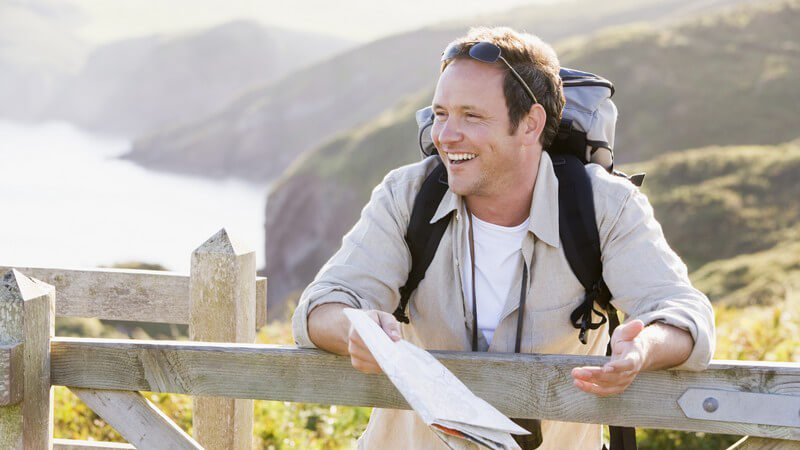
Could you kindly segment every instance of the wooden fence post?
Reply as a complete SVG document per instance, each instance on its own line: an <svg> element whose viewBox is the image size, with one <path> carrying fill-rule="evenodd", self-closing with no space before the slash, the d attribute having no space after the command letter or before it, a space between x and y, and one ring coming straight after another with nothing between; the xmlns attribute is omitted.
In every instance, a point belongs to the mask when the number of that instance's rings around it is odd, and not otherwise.
<svg viewBox="0 0 800 450"><path fill-rule="evenodd" d="M0 391L0 414L0 449L52 449L53 423L53 398L50 380L50 340L54 333L55 290L52 286L28 277L16 270L12 270L5 273L0 280L0 347L7 349L0 356L0 365L2 385Z"/></svg>
<svg viewBox="0 0 800 450"><path fill-rule="evenodd" d="M256 271L255 252L231 240L223 228L192 253L190 279L191 314L190 323L190 339L197 341L251 343L255 342L256 288L255 277ZM252 400L195 396L193 400L193 426L195 439L206 449L252 449L254 405Z"/></svg>

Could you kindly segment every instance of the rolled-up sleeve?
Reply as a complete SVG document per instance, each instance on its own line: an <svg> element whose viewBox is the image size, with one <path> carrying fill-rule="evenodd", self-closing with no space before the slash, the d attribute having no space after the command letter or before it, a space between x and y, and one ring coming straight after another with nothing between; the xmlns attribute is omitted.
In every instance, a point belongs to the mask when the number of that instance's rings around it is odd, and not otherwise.
<svg viewBox="0 0 800 450"><path fill-rule="evenodd" d="M691 285L686 266L666 242L660 225L654 217L652 208L645 195L635 189L631 189L615 215L601 229L603 264L603 276L613 296L612 304L626 314L626 320L639 319L646 324L661 322L688 331L694 340L694 346L689 358L675 369L702 370L706 368L714 352L715 340L715 331L713 310L707 297Z"/></svg>
<svg viewBox="0 0 800 450"><path fill-rule="evenodd" d="M315 347L308 334L308 314L317 306L328 303L342 303L359 309L376 309L391 312L399 305L399 287L405 283L410 267L410 255L404 238L409 214L406 199L396 197L395 186L404 182L397 179L397 172L391 172L373 191L369 202L363 209L359 220L343 239L342 246L320 270L314 280L304 291L292 319L292 330L296 345L300 347Z"/></svg>

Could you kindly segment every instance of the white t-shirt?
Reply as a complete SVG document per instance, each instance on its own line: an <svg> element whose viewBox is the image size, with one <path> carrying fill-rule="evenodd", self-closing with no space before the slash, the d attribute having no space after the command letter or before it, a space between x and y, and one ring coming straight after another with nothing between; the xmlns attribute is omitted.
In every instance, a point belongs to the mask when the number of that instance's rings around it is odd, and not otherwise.
<svg viewBox="0 0 800 450"><path fill-rule="evenodd" d="M522 224L512 227L505 227L483 221L472 215L476 265L475 274L476 301L478 328L483 334L486 340L490 344L506 302L509 297L512 281L522 266L522 257L521 246L529 225L529 218ZM471 261L468 239L464 239L464 248L465 262L461 267L462 286L468 306L472 304Z"/></svg>

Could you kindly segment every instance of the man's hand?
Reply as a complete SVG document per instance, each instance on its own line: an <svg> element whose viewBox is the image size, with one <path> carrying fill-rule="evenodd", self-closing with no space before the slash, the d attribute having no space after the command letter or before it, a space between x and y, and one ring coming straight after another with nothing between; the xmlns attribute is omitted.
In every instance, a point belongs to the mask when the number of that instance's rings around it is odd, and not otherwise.
<svg viewBox="0 0 800 450"><path fill-rule="evenodd" d="M572 371L575 386L582 391L602 396L607 396L622 393L633 381L644 366L647 354L646 342L640 338L640 334L644 328L643 322L639 320L634 320L616 327L611 339L612 353L611 360L602 367L591 366L575 368Z"/></svg>
<svg viewBox="0 0 800 450"><path fill-rule="evenodd" d="M349 330L348 343L348 352L351 358L351 363L355 369L365 373L381 373L382 371L367 347L352 325ZM401 339L400 327L399 323L392 314L377 310L369 310L364 312L381 327L392 340L396 342Z"/></svg>

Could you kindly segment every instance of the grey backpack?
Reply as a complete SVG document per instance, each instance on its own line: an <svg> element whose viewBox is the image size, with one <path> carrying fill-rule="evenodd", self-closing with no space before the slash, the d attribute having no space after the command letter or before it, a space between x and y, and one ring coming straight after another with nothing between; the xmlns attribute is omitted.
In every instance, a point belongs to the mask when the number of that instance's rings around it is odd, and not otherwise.
<svg viewBox="0 0 800 450"><path fill-rule="evenodd" d="M558 135L548 150L551 154L570 154L576 156L583 163L596 163L602 166L609 172L624 175L613 170L613 154L615 131L618 114L617 108L611 98L615 91L612 82L597 75L572 69L563 68L559 71L566 100ZM416 120L419 128L418 139L423 158L437 154L430 133L430 129L433 123L433 112L430 106L416 111ZM641 185L643 175L628 177L637 186Z"/></svg>

